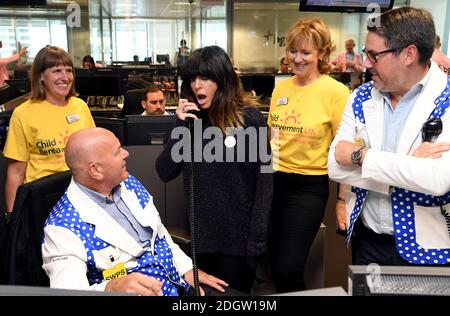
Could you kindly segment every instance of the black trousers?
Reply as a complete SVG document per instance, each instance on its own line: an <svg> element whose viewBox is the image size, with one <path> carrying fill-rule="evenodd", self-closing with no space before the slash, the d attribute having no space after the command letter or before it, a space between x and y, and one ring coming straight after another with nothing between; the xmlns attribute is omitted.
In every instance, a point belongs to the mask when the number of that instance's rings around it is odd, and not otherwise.
<svg viewBox="0 0 450 316"><path fill-rule="evenodd" d="M395 240L393 235L381 234L377 234L365 226L359 218L355 224L351 241L352 245L352 264L357 265L367 265L373 263L381 265L401 266L406 265L413 265L402 258L398 253L396 249Z"/></svg>
<svg viewBox="0 0 450 316"><path fill-rule="evenodd" d="M328 176L309 176L276 172L274 176L274 189L272 209L272 235L271 252L273 263L273 271L275 283L278 292L291 292L305 289L304 276L304 268L311 245L317 233L323 218L329 193L328 182Z"/></svg>
<svg viewBox="0 0 450 316"><path fill-rule="evenodd" d="M229 284L229 287L240 292L249 293L253 285L255 278L255 268L251 267L247 262L247 258L242 256L234 256L219 254L197 254L197 264L199 268L207 273L219 278L223 280Z"/></svg>

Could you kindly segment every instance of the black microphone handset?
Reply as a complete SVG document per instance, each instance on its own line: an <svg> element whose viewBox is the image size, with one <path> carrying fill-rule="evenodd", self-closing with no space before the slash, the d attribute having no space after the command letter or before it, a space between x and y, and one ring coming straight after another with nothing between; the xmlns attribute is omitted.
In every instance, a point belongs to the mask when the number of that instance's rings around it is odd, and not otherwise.
<svg viewBox="0 0 450 316"><path fill-rule="evenodd" d="M442 120L439 118L428 119L423 125L422 130L422 138L423 142L429 142L434 143L440 134L441 134L443 126L442 125ZM441 214L443 215L447 225L447 229L450 236L450 210L448 210L441 205Z"/></svg>
<svg viewBox="0 0 450 316"><path fill-rule="evenodd" d="M436 141L437 137L441 134L442 130L442 120L439 118L433 118L428 120L423 124L422 129L422 138L423 142L430 142L432 143Z"/></svg>

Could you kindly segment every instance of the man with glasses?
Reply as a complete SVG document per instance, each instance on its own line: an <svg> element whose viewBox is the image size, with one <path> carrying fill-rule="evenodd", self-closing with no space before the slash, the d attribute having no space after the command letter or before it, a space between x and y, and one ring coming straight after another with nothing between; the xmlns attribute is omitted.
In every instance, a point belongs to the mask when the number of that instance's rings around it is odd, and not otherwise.
<svg viewBox="0 0 450 316"><path fill-rule="evenodd" d="M145 90L145 94L143 95L143 99L141 100L141 104L145 111L141 115L174 115L169 112L165 111L166 100L165 96L161 90L157 87L150 87Z"/></svg>
<svg viewBox="0 0 450 316"><path fill-rule="evenodd" d="M328 160L329 175L333 180L353 185L352 190L346 194L347 216L337 216L347 229L347 244L352 241L353 264L362 265L373 263L384 265L450 265L450 259L450 89L450 80L431 59L434 48L435 28L432 16L428 11L411 7L403 7L383 13L368 25L364 52L367 58L364 65L372 75L372 80L356 89L347 104L340 127L330 149Z"/></svg>

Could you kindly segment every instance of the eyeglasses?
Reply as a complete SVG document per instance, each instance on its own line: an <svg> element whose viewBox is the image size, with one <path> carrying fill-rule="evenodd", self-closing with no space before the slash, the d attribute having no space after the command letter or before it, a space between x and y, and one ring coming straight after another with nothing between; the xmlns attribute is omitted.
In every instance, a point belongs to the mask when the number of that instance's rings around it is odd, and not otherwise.
<svg viewBox="0 0 450 316"><path fill-rule="evenodd" d="M149 101L150 104L155 105L159 103L159 104L163 104L164 105L166 101L165 99L160 99L162 100L155 100Z"/></svg>
<svg viewBox="0 0 450 316"><path fill-rule="evenodd" d="M394 48L385 50L380 52L370 51L366 51L364 48L362 51L367 57L371 63L376 63L379 55L394 52L400 50L404 47L397 47L399 48Z"/></svg>

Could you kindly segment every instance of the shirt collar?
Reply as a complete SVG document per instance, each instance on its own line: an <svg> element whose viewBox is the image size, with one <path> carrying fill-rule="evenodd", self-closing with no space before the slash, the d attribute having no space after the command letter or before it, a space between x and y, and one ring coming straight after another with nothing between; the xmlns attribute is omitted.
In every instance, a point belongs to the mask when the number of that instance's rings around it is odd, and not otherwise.
<svg viewBox="0 0 450 316"><path fill-rule="evenodd" d="M75 181L76 185L80 188L80 190L84 193L92 200L97 204L103 207L103 209L108 201L111 203L110 199L104 195L92 190L81 184ZM112 193L113 199L111 200L115 203L116 203L120 200L121 196L120 184L113 188Z"/></svg>

